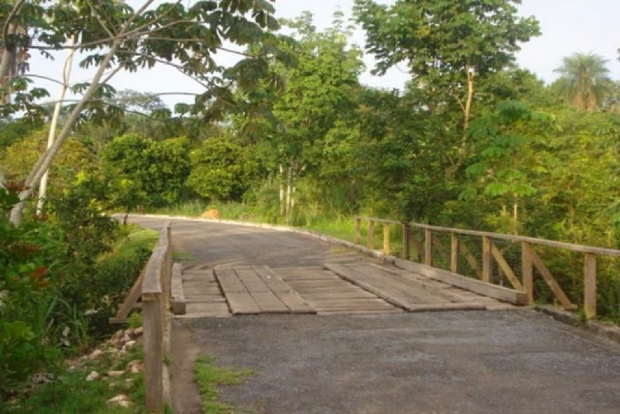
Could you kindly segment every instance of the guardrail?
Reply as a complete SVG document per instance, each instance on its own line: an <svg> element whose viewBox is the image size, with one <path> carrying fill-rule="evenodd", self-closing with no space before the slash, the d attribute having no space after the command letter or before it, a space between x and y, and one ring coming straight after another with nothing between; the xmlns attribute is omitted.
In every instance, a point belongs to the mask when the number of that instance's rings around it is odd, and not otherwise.
<svg viewBox="0 0 620 414"><path fill-rule="evenodd" d="M110 319L110 323L122 323L126 322L128 314L135 305L138 299L141 298L142 306L144 356L145 406L148 413L163 413L165 404L169 396L167 388L167 370L164 362L170 351L166 339L169 333L168 320L168 310L170 306L172 267L171 229L168 221L161 230L159 239L146 265L137 279L115 317Z"/></svg>
<svg viewBox="0 0 620 414"><path fill-rule="evenodd" d="M165 338L167 331L167 314L170 303L170 292L172 268L171 228L168 221L161 231L159 240L145 268L145 272L141 290L142 312L144 335L144 359L145 401L147 412L152 413L163 413L165 403L164 388L165 355L169 351L165 345Z"/></svg>
<svg viewBox="0 0 620 414"><path fill-rule="evenodd" d="M355 243L360 244L362 233L362 222L368 222L367 233L367 248L374 248L375 223L383 224L383 252L387 255L391 255L391 228L398 227L402 229L402 258L410 259L412 245L414 252L414 260L429 266L437 267L455 273L476 277L485 282L498 284L509 283L515 290L526 293L529 305L533 303L535 290L534 276L535 270L539 273L554 296L565 310L574 310L579 307L571 301L534 247L556 249L583 255L583 296L582 300L584 315L588 320L597 316L597 257L620 257L620 250L601 248L505 234L448 228L415 223L408 223L369 217L355 217ZM449 250L445 247L448 240L450 244ZM479 245L477 250L471 245Z"/></svg>

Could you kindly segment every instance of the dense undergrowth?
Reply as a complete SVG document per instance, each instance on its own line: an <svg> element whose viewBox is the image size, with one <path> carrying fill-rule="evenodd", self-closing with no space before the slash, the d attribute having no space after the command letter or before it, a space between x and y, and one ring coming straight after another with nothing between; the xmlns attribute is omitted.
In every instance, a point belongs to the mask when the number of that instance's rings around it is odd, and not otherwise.
<svg viewBox="0 0 620 414"><path fill-rule="evenodd" d="M45 214L37 215L29 213L25 215L20 226L16 227L8 221L8 212L17 200L19 185L7 183L7 191L0 191L0 370L0 409L6 401L27 398L33 374L57 375L63 371L65 359L86 352L115 329L108 322L145 263L158 237L156 232L121 225L115 220L103 214L96 204L85 202L77 194L67 191L64 196L48 200Z"/></svg>

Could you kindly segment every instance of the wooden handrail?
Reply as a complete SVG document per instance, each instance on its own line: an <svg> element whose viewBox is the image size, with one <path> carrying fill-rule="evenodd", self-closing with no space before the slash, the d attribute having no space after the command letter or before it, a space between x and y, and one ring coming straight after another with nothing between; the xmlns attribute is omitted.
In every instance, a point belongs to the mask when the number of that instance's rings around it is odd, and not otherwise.
<svg viewBox="0 0 620 414"><path fill-rule="evenodd" d="M459 256L463 254L469 265L484 282L492 283L493 267L495 263L514 288L518 291L526 293L530 304L534 301L534 270L538 271L553 293L565 309L576 309L576 305L571 302L547 267L533 248L534 245L556 248L584 254L584 265L583 272L584 288L583 305L586 318L596 318L596 302L597 256L620 257L620 250L575 244L536 238L498 233L442 227L417 223L407 223L399 221L372 217L355 216L355 242L359 243L361 232L361 221L368 221L369 225L367 247L373 248L374 223L384 223L384 236L383 251L386 255L390 254L390 227L395 225L403 227L403 257L408 259L410 240L416 244L417 259L428 266L434 266L433 253L440 252L440 258L449 265L449 270L456 274L459 270ZM493 240L504 240L521 245L521 262L522 280L518 279L514 271L495 245ZM482 250L479 257L483 260L481 268L474 255L464 242L459 242L458 235L474 236L482 238ZM434 237L434 232L450 233L450 256L444 251L438 238ZM419 229L424 231L424 240L423 245L415 238L411 239L411 229Z"/></svg>
<svg viewBox="0 0 620 414"><path fill-rule="evenodd" d="M158 242L145 268L141 289L142 311L144 334L144 362L145 404L148 413L163 413L165 401L164 392L164 375L165 369L164 364L166 349L164 338L167 330L166 317L170 301L170 289L172 269L172 256L170 223L166 222L162 230Z"/></svg>

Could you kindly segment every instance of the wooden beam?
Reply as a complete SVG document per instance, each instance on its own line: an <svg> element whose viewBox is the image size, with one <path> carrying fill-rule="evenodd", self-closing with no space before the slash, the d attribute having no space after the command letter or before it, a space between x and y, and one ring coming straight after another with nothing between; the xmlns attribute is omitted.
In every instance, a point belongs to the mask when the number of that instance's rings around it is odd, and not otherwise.
<svg viewBox="0 0 620 414"><path fill-rule="evenodd" d="M356 217L355 220L355 228L354 243L356 244L360 244L361 238L361 219Z"/></svg>
<svg viewBox="0 0 620 414"><path fill-rule="evenodd" d="M483 236L482 239L483 252L482 253L482 276L481 280L485 282L492 283L492 263L491 244L491 240L489 237Z"/></svg>
<svg viewBox="0 0 620 414"><path fill-rule="evenodd" d="M532 248L531 244L526 242L521 242L522 252L522 268L523 282L524 290L527 295L529 304L533 304L534 298L533 268L533 263L531 254Z"/></svg>
<svg viewBox="0 0 620 414"><path fill-rule="evenodd" d="M426 276L475 293L518 305L523 305L527 304L527 297L525 293L504 287L490 284L480 280L453 273L448 271L427 266L422 264L404 260L396 259L394 264L398 267Z"/></svg>
<svg viewBox="0 0 620 414"><path fill-rule="evenodd" d="M383 227L383 253L387 255L390 255L391 251L390 240L390 225L384 222Z"/></svg>
<svg viewBox="0 0 620 414"><path fill-rule="evenodd" d="M524 291L523 286L508 263L507 263L500 250L491 242L491 252L493 256L499 265L501 269L515 289L520 291Z"/></svg>
<svg viewBox="0 0 620 414"><path fill-rule="evenodd" d="M463 253L464 253L466 260L469 265L479 278L482 278L482 271L479 266L477 262L475 257L467 246L467 244L463 242L462 241L459 246Z"/></svg>
<svg viewBox="0 0 620 414"><path fill-rule="evenodd" d="M445 263L449 263L449 259L441 242L439 238L440 237L433 237L432 239L432 243L437 253Z"/></svg>
<svg viewBox="0 0 620 414"><path fill-rule="evenodd" d="M584 309L586 318L591 319L596 317L597 309L597 288L596 284L597 276L597 266L596 255L587 253L584 258Z"/></svg>
<svg viewBox="0 0 620 414"><path fill-rule="evenodd" d="M430 229L426 229L425 232L425 238L424 259L424 264L428 266L432 266L433 265L432 254L432 241L433 237L432 232Z"/></svg>
<svg viewBox="0 0 620 414"><path fill-rule="evenodd" d="M542 261L534 249L530 246L528 246L530 256L534 265L543 277L555 295L562 305L564 309L569 310L573 310L577 309L577 306L571 302L559 285L553 276L550 271Z"/></svg>
<svg viewBox="0 0 620 414"><path fill-rule="evenodd" d="M129 314L136 304L141 295L142 285L146 269L146 265L142 270L129 292L124 301L119 308L118 312L114 317L109 319L109 323L113 324L120 323L125 323Z"/></svg>
<svg viewBox="0 0 620 414"><path fill-rule="evenodd" d="M374 244L373 240L374 232L374 221L370 220L368 226L367 243L367 247L372 250L374 250Z"/></svg>
<svg viewBox="0 0 620 414"><path fill-rule="evenodd" d="M451 250L450 271L453 273L458 273L459 250L459 241L457 233L451 233Z"/></svg>
<svg viewBox="0 0 620 414"><path fill-rule="evenodd" d="M180 263L175 263L172 270L171 289L171 310L174 315L182 315L186 314L186 301L183 288L182 273L182 267Z"/></svg>
<svg viewBox="0 0 620 414"><path fill-rule="evenodd" d="M155 293L143 295L143 312L144 342L144 368L145 402L147 412L152 413L162 413L164 408L163 389L163 375L164 347L163 340L164 332L162 308L162 293Z"/></svg>

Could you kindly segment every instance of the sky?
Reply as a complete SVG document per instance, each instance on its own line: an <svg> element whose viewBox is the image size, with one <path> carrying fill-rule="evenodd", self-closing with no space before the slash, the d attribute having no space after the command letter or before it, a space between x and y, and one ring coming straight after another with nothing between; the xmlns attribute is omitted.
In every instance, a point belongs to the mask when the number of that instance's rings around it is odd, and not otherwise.
<svg viewBox="0 0 620 414"><path fill-rule="evenodd" d="M558 75L553 71L562 64L562 58L577 52L598 54L607 59L611 77L616 80L620 80L620 63L617 59L620 46L620 0L523 0L518 12L524 16L535 16L540 22L542 35L521 46L522 50L516 56L518 65L531 71L548 83L552 82ZM121 73L115 77L111 83L117 90L126 89L155 93L174 92L195 92L198 84L172 70L159 69L129 74ZM293 18L298 16L307 9L314 15L314 23L319 30L329 26L334 12L340 10L350 17L353 0L275 0L276 17ZM371 56L364 57L367 68L361 79L362 83L373 87L394 88L402 88L410 75L398 68L393 68L385 75L381 77L372 76L369 72L375 64ZM31 63L32 72L60 79L64 58L62 54L53 62L34 57ZM72 81L85 81L90 75L86 70L74 69ZM364 32L358 29L350 41L354 43L364 46ZM187 101L187 96L166 96L162 98L169 105L179 101ZM44 82L38 84L49 89L55 99L57 86ZM232 57L223 55L219 59L223 62L232 61ZM379 2L390 4L394 0L379 0ZM130 0L129 3L140 4L139 0Z"/></svg>

